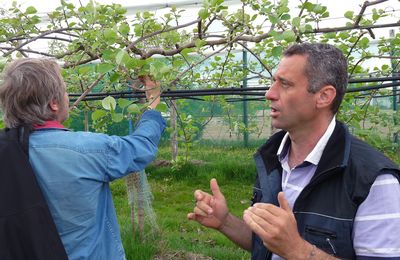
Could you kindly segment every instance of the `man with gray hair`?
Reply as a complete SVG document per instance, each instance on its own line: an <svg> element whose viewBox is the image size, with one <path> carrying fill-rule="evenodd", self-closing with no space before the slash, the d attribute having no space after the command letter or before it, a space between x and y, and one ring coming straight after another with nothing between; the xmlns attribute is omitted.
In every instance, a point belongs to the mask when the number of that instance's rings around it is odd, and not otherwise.
<svg viewBox="0 0 400 260"><path fill-rule="evenodd" d="M341 51L335 47L327 44L302 43L290 46L286 51L273 77L273 82L266 94L266 99L270 101L272 126L283 130L272 135L254 156L257 169L257 178L253 193L252 206L245 210L242 219L232 215L215 179L210 182L211 194L199 190L195 191L194 196L197 202L193 212L188 214L188 219L194 220L207 227L213 228L221 232L238 245L252 253L252 259L373 259L377 258L392 259L400 259L400 241L398 237L400 230L400 169L381 153L351 135L343 123L336 121L335 117L343 98L347 85L347 61Z"/></svg>
<svg viewBox="0 0 400 260"><path fill-rule="evenodd" d="M143 170L155 157L158 143L165 126L165 122L160 113L154 109L160 102L160 87L147 76L141 78L146 88L146 96L153 100L147 111L143 113L133 134L122 137L86 132L73 132L65 128L62 124L69 116L69 102L65 84L60 73L60 68L54 60L26 58L17 60L8 65L4 72L0 89L0 102L7 128L27 127L33 131L29 137L29 160L39 185L48 205L64 247L69 259L126 259L110 191L109 183L130 173Z"/></svg>

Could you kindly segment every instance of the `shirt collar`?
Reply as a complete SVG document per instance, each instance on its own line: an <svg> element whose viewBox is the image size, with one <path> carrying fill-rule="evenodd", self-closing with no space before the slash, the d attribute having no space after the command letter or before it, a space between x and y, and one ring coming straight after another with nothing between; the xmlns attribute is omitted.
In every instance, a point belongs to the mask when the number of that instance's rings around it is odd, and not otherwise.
<svg viewBox="0 0 400 260"><path fill-rule="evenodd" d="M60 122L56 121L44 121L46 122L42 125L37 125L39 124L34 125L34 129L36 130L47 129L56 129L69 130L63 126Z"/></svg>
<svg viewBox="0 0 400 260"><path fill-rule="evenodd" d="M326 145L334 130L336 123L336 117L334 116L331 121L328 127L323 135L319 140L316 145L313 149L307 156L304 161L310 162L311 163L317 166L319 162ZM282 161L286 155L290 145L290 140L289 133L286 133L282 140L278 150L277 155L280 161Z"/></svg>

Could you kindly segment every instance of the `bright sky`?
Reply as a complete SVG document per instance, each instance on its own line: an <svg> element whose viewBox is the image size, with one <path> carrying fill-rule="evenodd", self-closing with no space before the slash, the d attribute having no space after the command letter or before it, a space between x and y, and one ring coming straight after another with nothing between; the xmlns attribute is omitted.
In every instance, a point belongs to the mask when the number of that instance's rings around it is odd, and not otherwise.
<svg viewBox="0 0 400 260"><path fill-rule="evenodd" d="M174 0L170 1L166 0L148 0L144 1L132 0L95 0L94 2L105 4L110 4L114 3L124 5L122 6L142 7L149 6L151 10L157 6L161 7L164 6L170 6L174 4L196 3L201 4L202 0ZM60 1L48 0L47 1L41 0L17 0L17 3L21 4L24 6L28 6L32 5L40 12L47 12L53 10L60 5ZM92 0L67 0L65 1L71 3L78 7L82 2L82 5L86 5L88 3ZM10 6L13 0L0 0L0 7ZM239 2L239 0L236 1Z"/></svg>
<svg viewBox="0 0 400 260"><path fill-rule="evenodd" d="M95 2L105 4L118 3L124 6L135 7L141 9L148 9L152 11L156 11L163 7L167 7L175 4L178 5L185 5L181 7L187 10L189 6L186 4L192 3L197 7L201 7L202 0L147 0L143 1L135 0L95 0ZM358 13L363 2L362 0L312 0L309 2L318 2L328 7L330 12L330 16L334 18L343 17L344 12L348 10L353 10L355 14ZM41 13L52 11L60 4L60 0L17 0L17 2L25 7L32 5ZM386 10L400 10L400 4L398 0L389 0L389 1L382 3L377 6ZM66 0L64 1L72 3L76 6L79 6L81 2L84 5L93 0ZM10 6L13 0L0 0L0 7L6 8ZM240 0L225 0L226 3L236 4L240 4ZM301 1L297 0L289 0L290 5L296 6ZM371 6L366 12L371 12Z"/></svg>
<svg viewBox="0 0 400 260"><path fill-rule="evenodd" d="M142 7L147 5L151 8L156 5L163 6L170 6L174 4L195 3L200 6L203 0L146 0L145 2L136 0L96 0L95 2L106 4L118 3L124 6L135 6ZM360 10L359 6L365 1L355 0L311 0L311 2L319 2L328 7L328 10L332 10L330 14L342 16L345 10ZM40 12L52 11L55 7L59 6L60 1L45 0L18 0L17 2L26 6L33 5ZM378 6L386 6L399 7L399 4L397 0L389 0L388 2ZM84 5L92 0L65 0L78 6L80 2ZM0 7L6 7L11 5L12 0L0 0ZM225 0L225 2L233 2L240 3L240 0ZM297 0L288 0L296 5L300 2Z"/></svg>
<svg viewBox="0 0 400 260"><path fill-rule="evenodd" d="M145 10L156 12L156 15L162 15L168 10L163 8L175 5L187 11L182 14L182 23L194 20L197 15L198 9L201 7L203 0L147 0L143 1L137 0L94 0L95 2L105 4L118 3L126 7L130 7L132 13ZM359 12L364 1L360 0L310 0L310 2L323 4L327 7L330 13L330 18L327 20L319 23L319 27L322 28L344 26L348 20L343 18L345 11L352 10L356 14ZM400 2L397 0L389 0L378 5L367 8L365 14L372 13L372 8L377 8L389 11L390 16L378 23L392 23L400 20ZM60 0L18 0L16 1L24 7L33 6L42 14L53 10L60 5ZM383 29L374 29L374 32L378 38L382 36L389 37L389 28ZM240 7L240 0L224 0L232 9L236 9ZM68 2L72 3L76 6L85 5L93 0L64 0ZM13 0L0 0L0 7L6 8L12 5ZM289 0L289 5L295 7L301 2L298 0ZM277 2L280 0L271 0ZM297 14L297 12L293 12L292 14ZM395 31L398 32L399 28Z"/></svg>
<svg viewBox="0 0 400 260"><path fill-rule="evenodd" d="M194 20L197 15L198 10L202 5L203 0L120 0L95 0L95 2L103 4L119 3L123 6L127 7L132 14L139 10L142 11L147 10L156 12L156 16L161 16L168 10L164 8L176 5L180 9L184 9L187 11L182 14L182 23ZM345 26L347 19L343 19L345 11L351 10L357 15L360 11L364 0L309 0L310 2L323 4L327 7L330 13L330 18L325 21L319 23L320 28ZM369 7L364 14L372 14L372 8L379 8L389 12L389 17L379 22L380 24L385 23L393 23L400 20L400 1L396 0L390 0L375 6ZM60 0L17 0L23 7L34 6L40 14L44 14L53 10L60 5ZM389 37L389 28L375 29L373 31L377 38L384 37ZM233 10L240 8L240 0L225 0L225 3ZM67 2L72 3L76 6L85 5L93 0L64 0ZM0 8L7 8L11 6L13 0L0 0ZM295 7L301 2L298 0L289 0L290 8ZM399 32L399 28L395 28L395 33ZM45 49L40 43L35 43ZM280 0L270 0L277 2ZM297 11L291 14L297 14Z"/></svg>

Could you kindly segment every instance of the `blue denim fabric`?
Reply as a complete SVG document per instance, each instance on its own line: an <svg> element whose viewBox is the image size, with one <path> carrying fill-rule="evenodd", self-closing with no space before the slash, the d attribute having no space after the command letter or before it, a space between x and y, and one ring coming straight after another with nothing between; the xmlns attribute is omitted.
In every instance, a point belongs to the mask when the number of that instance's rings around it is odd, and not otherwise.
<svg viewBox="0 0 400 260"><path fill-rule="evenodd" d="M43 129L35 131L31 134L29 153L30 161L46 200L67 253L70 260L82 259L111 260L125 259L125 253L121 242L119 228L109 186L110 181L123 177L132 172L143 170L155 157L158 143L165 126L165 122L158 111L146 111L143 115L132 135L122 137L86 132L74 132L63 129Z"/></svg>

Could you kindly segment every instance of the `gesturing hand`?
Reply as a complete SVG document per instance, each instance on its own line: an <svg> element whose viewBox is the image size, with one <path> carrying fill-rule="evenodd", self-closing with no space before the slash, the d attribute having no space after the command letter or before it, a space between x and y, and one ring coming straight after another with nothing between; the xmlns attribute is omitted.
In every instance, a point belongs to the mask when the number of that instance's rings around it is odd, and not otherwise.
<svg viewBox="0 0 400 260"><path fill-rule="evenodd" d="M243 219L253 232L255 232L262 240L265 246L270 250L286 259L300 256L302 253L307 252L307 243L300 236L297 227L297 223L294 215L282 191L278 195L278 199L280 207L278 207L272 204L262 203L256 203L251 207L244 211Z"/></svg>
<svg viewBox="0 0 400 260"><path fill-rule="evenodd" d="M212 195L201 190L197 190L193 193L196 200L196 205L192 213L188 213L187 217L190 220L194 220L207 227L210 227L216 229L220 229L225 222L229 212L225 198L221 192L217 183L216 179L211 179L210 184Z"/></svg>

